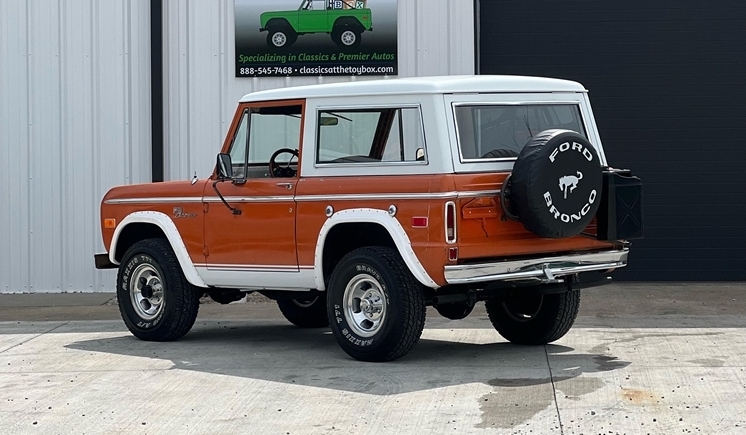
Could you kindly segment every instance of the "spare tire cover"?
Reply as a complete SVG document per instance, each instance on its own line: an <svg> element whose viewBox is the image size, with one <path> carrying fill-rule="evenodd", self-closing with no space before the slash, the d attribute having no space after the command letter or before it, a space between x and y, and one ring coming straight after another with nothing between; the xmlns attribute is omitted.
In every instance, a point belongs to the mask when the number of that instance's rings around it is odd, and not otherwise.
<svg viewBox="0 0 746 435"><path fill-rule="evenodd" d="M592 220L599 206L602 184L602 171L598 155L589 141L577 133L569 130L555 130L544 131L533 137L522 150L517 159L510 177L509 191L510 207L525 228L540 237L553 238L571 237L580 233Z"/></svg>

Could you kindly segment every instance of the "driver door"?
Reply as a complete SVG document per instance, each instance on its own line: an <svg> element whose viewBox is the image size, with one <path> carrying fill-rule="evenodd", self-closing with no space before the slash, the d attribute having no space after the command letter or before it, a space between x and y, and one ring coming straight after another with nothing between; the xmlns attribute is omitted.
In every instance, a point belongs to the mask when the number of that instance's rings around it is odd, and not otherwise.
<svg viewBox="0 0 746 435"><path fill-rule="evenodd" d="M307 8L298 12L298 33L309 33L326 32L328 28L328 12L326 9L327 2L323 0L312 0L307 3Z"/></svg>
<svg viewBox="0 0 746 435"><path fill-rule="evenodd" d="M233 179L213 184L217 179L216 175L207 183L204 194L205 210L205 263L201 272L208 285L237 288L282 288L285 283L291 282L299 270L297 256L295 234L296 206L294 198L298 178L296 157L286 151L275 158L280 168L273 177L270 173L270 158L278 150L286 148L297 152L300 147L304 101L285 101L280 103L242 104L233 123L231 139L226 141L223 151L231 154ZM239 212L233 211L222 202L215 188L222 194L228 205Z"/></svg>

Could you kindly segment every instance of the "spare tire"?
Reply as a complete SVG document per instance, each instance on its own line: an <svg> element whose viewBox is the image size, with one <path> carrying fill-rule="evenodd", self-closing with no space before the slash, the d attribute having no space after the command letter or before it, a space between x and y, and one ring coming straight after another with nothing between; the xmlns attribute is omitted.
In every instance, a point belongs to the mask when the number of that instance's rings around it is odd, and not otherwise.
<svg viewBox="0 0 746 435"><path fill-rule="evenodd" d="M572 130L545 130L533 137L522 150L515 163L508 185L509 208L527 230L540 237L551 238L562 238L574 236L582 232L588 225L598 210L602 186L602 170L597 152L587 139Z"/></svg>

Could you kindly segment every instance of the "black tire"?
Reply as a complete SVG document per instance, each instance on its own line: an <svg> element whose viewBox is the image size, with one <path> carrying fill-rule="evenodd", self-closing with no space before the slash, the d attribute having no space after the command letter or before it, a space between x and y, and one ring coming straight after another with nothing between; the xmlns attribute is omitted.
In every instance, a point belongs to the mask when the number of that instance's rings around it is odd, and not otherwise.
<svg viewBox="0 0 746 435"><path fill-rule="evenodd" d="M481 158L513 158L518 157L519 153L514 150L500 148L498 149L494 149L488 152L481 156Z"/></svg>
<svg viewBox="0 0 746 435"><path fill-rule="evenodd" d="M288 24L275 24L268 28L267 45L271 48L278 50L281 50L286 48L293 44L297 39L297 34Z"/></svg>
<svg viewBox="0 0 746 435"><path fill-rule="evenodd" d="M278 307L286 319L296 326L303 328L319 328L328 326L329 324L327 313L326 295L322 293L311 300L283 299L277 300Z"/></svg>
<svg viewBox="0 0 746 435"><path fill-rule="evenodd" d="M413 276L396 250L386 247L371 246L357 249L344 256L334 269L329 283L327 296L328 318L333 333L341 348L349 355L358 360L376 362L389 361L402 357L414 347L420 338L425 322L426 311L423 286Z"/></svg>
<svg viewBox="0 0 746 435"><path fill-rule="evenodd" d="M199 307L199 299L202 292L188 282L169 243L164 239L146 239L136 243L127 250L121 262L117 278L117 295L120 312L127 327L137 338L148 341L171 341L181 338L190 330L196 319Z"/></svg>
<svg viewBox="0 0 746 435"><path fill-rule="evenodd" d="M439 304L434 307L439 314L444 317L451 320L460 320L466 318L473 311L474 305L467 303L451 303L449 304Z"/></svg>
<svg viewBox="0 0 746 435"><path fill-rule="evenodd" d="M584 137L570 130L546 130L533 137L521 151L514 165L508 188L510 195L510 212L517 217L527 230L540 237L553 238L563 238L578 235L587 227L595 215L601 202L602 182L602 170L596 150Z"/></svg>
<svg viewBox="0 0 746 435"><path fill-rule="evenodd" d="M210 298L215 302L222 304L229 304L240 300L246 297L247 293L239 290L227 289L220 290L212 290L207 293Z"/></svg>
<svg viewBox="0 0 746 435"><path fill-rule="evenodd" d="M343 23L344 24L335 24L331 34L332 39L334 43L344 50L351 50L355 49L360 45L361 41L362 32L359 25Z"/></svg>
<svg viewBox="0 0 746 435"><path fill-rule="evenodd" d="M512 298L505 301L487 301L485 304L490 321L494 327L502 337L515 344L528 345L543 345L557 340L564 336L571 328L578 313L580 301L580 291L576 290L564 293L541 295L526 295Z"/></svg>

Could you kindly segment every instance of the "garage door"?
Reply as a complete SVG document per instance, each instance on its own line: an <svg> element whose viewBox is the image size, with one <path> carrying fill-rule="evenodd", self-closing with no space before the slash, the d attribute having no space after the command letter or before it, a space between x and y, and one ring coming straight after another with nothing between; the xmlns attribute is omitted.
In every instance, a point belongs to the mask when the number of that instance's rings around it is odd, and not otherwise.
<svg viewBox="0 0 746 435"><path fill-rule="evenodd" d="M482 0L479 9L479 69L482 74L514 74L556 77L579 81L588 89L610 165L631 168L644 182L645 239L634 243L628 268L616 274L618 280L746 280L746 3L742 0L716 1L660 0L606 1L590 0Z"/></svg>

